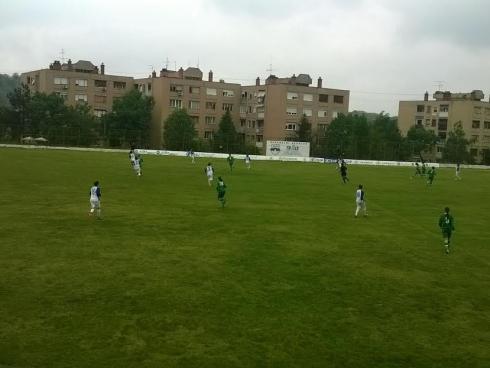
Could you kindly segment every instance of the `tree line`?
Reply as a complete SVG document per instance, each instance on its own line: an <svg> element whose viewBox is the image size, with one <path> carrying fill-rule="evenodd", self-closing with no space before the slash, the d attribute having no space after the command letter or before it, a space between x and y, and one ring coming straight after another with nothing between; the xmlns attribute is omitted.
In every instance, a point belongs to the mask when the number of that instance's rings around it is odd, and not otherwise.
<svg viewBox="0 0 490 368"><path fill-rule="evenodd" d="M0 141L16 143L27 137L38 138L46 141L54 145L117 147L126 147L132 144L143 146L148 146L151 116L154 102L152 98L145 96L135 88L120 98L114 101L112 111L100 117L95 116L88 105L82 102L73 106L65 104L65 100L60 96L54 93L50 94L36 92L32 94L27 85L22 85L7 94L8 103L0 107Z"/></svg>
<svg viewBox="0 0 490 368"><path fill-rule="evenodd" d="M154 101L134 88L120 98L114 100L112 111L101 117L96 117L86 103L79 103L73 106L67 105L62 97L56 94L31 93L27 85L14 86L18 81L18 77L12 77L10 81L3 78L3 86L10 88L10 92L3 91L7 99L0 104L0 141L17 143L25 136L41 137L54 145L125 147L132 145L143 147L149 147L150 125ZM413 125L404 138L399 131L396 119L382 112L370 122L364 114L339 114L327 127L314 130L306 115L300 118L297 129L285 139L306 142L310 142L312 156L333 158L344 157L356 159L389 160L401 161L418 159L422 160L432 154L437 146L442 147L442 160L448 162L472 163L473 159L469 152L469 147L472 141L466 138L460 123L456 124L454 130L448 133L448 138L443 142L431 131L420 125ZM209 137L199 138L195 126L195 122L185 109L175 109L164 122L163 140L165 148L171 150L187 150L254 154L260 152L253 142L247 142L244 134L238 134L230 112L226 111L219 121L218 129Z"/></svg>

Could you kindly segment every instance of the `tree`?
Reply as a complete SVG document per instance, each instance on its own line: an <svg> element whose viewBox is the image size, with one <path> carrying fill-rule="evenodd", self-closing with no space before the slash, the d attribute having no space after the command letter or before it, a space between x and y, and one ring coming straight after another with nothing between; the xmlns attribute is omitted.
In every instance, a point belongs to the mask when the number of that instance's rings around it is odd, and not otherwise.
<svg viewBox="0 0 490 368"><path fill-rule="evenodd" d="M185 109L176 109L169 115L164 124L164 131L163 135L165 148L171 150L187 150L192 146L197 135L197 133L194 127L194 122L188 114Z"/></svg>
<svg viewBox="0 0 490 368"><path fill-rule="evenodd" d="M218 131L216 133L214 139L215 148L220 151L224 150L225 152L230 153L234 150L236 151L238 148L238 138L236 130L232 120L230 112L227 110L220 120Z"/></svg>
<svg viewBox="0 0 490 368"><path fill-rule="evenodd" d="M300 142L311 142L312 140L312 131L311 124L306 116L307 115L303 115L299 123L298 130L297 130L295 135L295 139Z"/></svg>
<svg viewBox="0 0 490 368"><path fill-rule="evenodd" d="M419 125L414 125L408 130L406 139L407 143L411 146L411 150L413 154L417 154L423 160L422 152L426 152L431 151L434 147L437 141L437 136L433 132L426 130L423 126Z"/></svg>
<svg viewBox="0 0 490 368"><path fill-rule="evenodd" d="M20 81L20 77L17 73L10 76L6 74L0 74L0 107L5 107L10 106L8 95L21 85Z"/></svg>
<svg viewBox="0 0 490 368"><path fill-rule="evenodd" d="M144 95L136 89L132 89L122 97L114 101L111 113L105 115L104 122L109 130L113 138L111 143L118 144L114 141L122 141L128 143L134 143L144 147L148 143L150 130L150 126L154 102L153 98Z"/></svg>
<svg viewBox="0 0 490 368"><path fill-rule="evenodd" d="M468 148L471 142L465 138L465 134L460 124L456 124L454 130L449 132L447 141L446 141L442 152L444 161L449 162L459 163L472 161Z"/></svg>
<svg viewBox="0 0 490 368"><path fill-rule="evenodd" d="M19 87L15 88L13 92L7 94L8 99L11 106L14 112L16 123L15 130L19 131L19 135L23 134L29 127L30 117L30 112L29 107L31 100L31 96L30 91L28 85L23 84Z"/></svg>
<svg viewBox="0 0 490 368"><path fill-rule="evenodd" d="M401 160L404 154L402 143L403 139L398 128L397 121L388 115L381 112L373 121L370 125L369 142L369 157L372 159L381 160Z"/></svg>

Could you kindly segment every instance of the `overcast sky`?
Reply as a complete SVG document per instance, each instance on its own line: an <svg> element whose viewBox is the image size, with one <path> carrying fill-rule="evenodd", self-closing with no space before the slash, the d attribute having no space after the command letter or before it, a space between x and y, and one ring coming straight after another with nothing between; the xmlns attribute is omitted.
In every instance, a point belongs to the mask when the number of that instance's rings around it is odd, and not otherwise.
<svg viewBox="0 0 490 368"><path fill-rule="evenodd" d="M23 72L47 67L52 60L61 58L60 51L65 49L65 58L90 60L96 64L106 63L106 73L141 77L150 73L152 66L159 71L169 59L169 68L199 65L205 74L212 68L216 79L245 84L253 84L256 77L266 78L271 63L273 73L281 77L301 73L309 73L314 81L322 75L324 86L351 90L350 110L385 111L396 116L399 99L420 99L426 89L432 94L441 82L443 89L456 92L483 89L487 100L490 89L490 1L486 0L280 0L171 0L140 0L136 1L98 0L73 1L69 0L0 0L0 73Z"/></svg>

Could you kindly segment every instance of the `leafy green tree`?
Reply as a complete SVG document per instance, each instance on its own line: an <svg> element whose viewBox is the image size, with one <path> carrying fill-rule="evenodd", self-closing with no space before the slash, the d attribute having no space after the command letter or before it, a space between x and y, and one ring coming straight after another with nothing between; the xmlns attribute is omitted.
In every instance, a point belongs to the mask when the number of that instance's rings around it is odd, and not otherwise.
<svg viewBox="0 0 490 368"><path fill-rule="evenodd" d="M305 115L303 115L299 123L298 129L296 132L295 136L295 140L299 141L300 142L311 142L312 140L312 129L311 124L308 119Z"/></svg>
<svg viewBox="0 0 490 368"><path fill-rule="evenodd" d="M113 102L112 112L105 115L103 121L107 129L111 131L112 136L116 140L122 141L126 143L134 143L143 146L148 143L150 130L150 126L154 102L153 98L146 96L136 89L132 89L122 97ZM113 143L115 143L113 138Z"/></svg>
<svg viewBox="0 0 490 368"><path fill-rule="evenodd" d="M13 92L7 94L7 96L10 104L14 112L14 120L17 122L13 128L21 134L30 128L30 110L31 94L29 89L27 85L24 84L19 87L15 88Z"/></svg>
<svg viewBox="0 0 490 368"><path fill-rule="evenodd" d="M0 107L6 107L11 105L8 98L8 94L12 93L15 89L20 87L21 83L20 80L20 76L17 74L13 74L12 76L5 74L0 74Z"/></svg>
<svg viewBox="0 0 490 368"><path fill-rule="evenodd" d="M324 142L325 146L325 154L330 157L336 157L345 155L347 149L348 149L351 130L351 124L350 120L347 115L339 114L329 125L325 133L325 138Z"/></svg>
<svg viewBox="0 0 490 368"><path fill-rule="evenodd" d="M61 97L55 94L35 93L32 97L29 103L30 119L30 126L32 134L40 135L44 137L48 135L51 131L56 134L59 132L59 128L66 124L67 115L68 109Z"/></svg>
<svg viewBox="0 0 490 368"><path fill-rule="evenodd" d="M412 154L417 154L423 160L422 152L430 152L434 148L437 141L437 136L433 132L426 130L423 126L419 125L414 125L408 130L406 140L410 147Z"/></svg>
<svg viewBox="0 0 490 368"><path fill-rule="evenodd" d="M454 130L449 132L447 141L446 141L442 152L444 161L457 163L470 162L473 160L469 152L469 146L471 142L465 138L465 134L460 124L456 124Z"/></svg>
<svg viewBox="0 0 490 368"><path fill-rule="evenodd" d="M218 130L215 135L214 140L215 149L219 151L224 151L230 153L238 150L240 143L239 145L238 137L230 112L227 110L220 120L219 126Z"/></svg>
<svg viewBox="0 0 490 368"><path fill-rule="evenodd" d="M194 141L197 135L193 121L185 109L176 109L169 115L164 124L164 131L163 135L165 147L170 150L186 150L194 146L195 142Z"/></svg>
<svg viewBox="0 0 490 368"><path fill-rule="evenodd" d="M397 121L388 115L381 112L373 121L370 125L369 142L369 156L371 159L382 160L397 160L402 159L404 154L402 142L404 141L398 128Z"/></svg>

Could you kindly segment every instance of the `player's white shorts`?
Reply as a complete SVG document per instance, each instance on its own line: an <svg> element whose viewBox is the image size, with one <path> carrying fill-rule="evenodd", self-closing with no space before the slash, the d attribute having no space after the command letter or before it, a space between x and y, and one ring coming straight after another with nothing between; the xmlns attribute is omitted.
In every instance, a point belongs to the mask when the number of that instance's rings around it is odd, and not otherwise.
<svg viewBox="0 0 490 368"><path fill-rule="evenodd" d="M93 209L99 209L100 207L100 200L91 199L90 202L92 210Z"/></svg>
<svg viewBox="0 0 490 368"><path fill-rule="evenodd" d="M361 200L362 201L356 201L356 204L358 208L362 209L366 208L366 206L365 201Z"/></svg>
<svg viewBox="0 0 490 368"><path fill-rule="evenodd" d="M211 181L213 180L213 174L207 174L208 180Z"/></svg>

